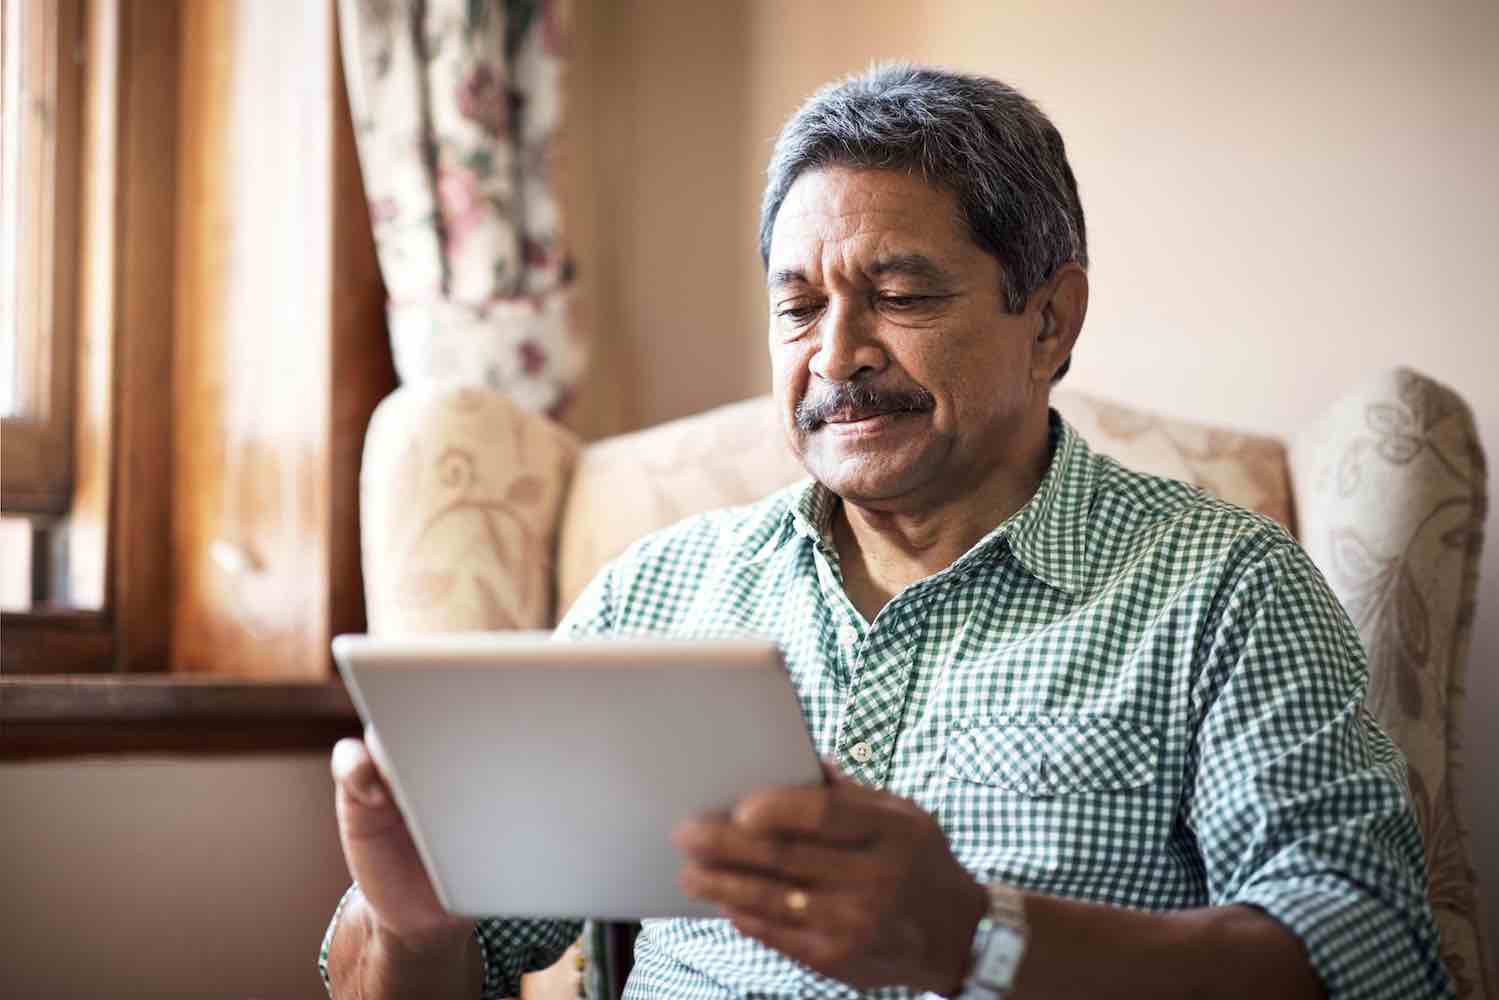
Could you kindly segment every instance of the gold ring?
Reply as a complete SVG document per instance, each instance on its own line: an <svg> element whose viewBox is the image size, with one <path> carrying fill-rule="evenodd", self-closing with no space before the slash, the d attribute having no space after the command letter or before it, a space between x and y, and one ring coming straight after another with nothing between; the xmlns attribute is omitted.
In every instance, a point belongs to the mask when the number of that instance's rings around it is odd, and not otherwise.
<svg viewBox="0 0 1499 1000"><path fill-rule="evenodd" d="M791 912L798 915L803 913L808 909L809 901L807 893L800 889L792 889L785 894L785 906Z"/></svg>

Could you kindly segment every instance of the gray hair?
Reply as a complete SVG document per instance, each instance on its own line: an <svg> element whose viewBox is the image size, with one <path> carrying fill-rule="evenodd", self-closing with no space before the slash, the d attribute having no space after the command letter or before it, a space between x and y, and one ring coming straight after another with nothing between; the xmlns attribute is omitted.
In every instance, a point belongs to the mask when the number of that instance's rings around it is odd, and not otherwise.
<svg viewBox="0 0 1499 1000"><path fill-rule="evenodd" d="M903 64L886 64L829 85L817 92L791 117L778 138L768 169L759 232L762 261L767 265L776 218L789 189L803 172L833 165L918 172L926 181L953 192L972 239L1001 263L1005 305L1011 313L1023 311L1027 299L1067 262L1088 266L1084 213L1060 132L1034 103L1006 84L989 78ZM1070 366L1070 357L1056 374L1058 380Z"/></svg>

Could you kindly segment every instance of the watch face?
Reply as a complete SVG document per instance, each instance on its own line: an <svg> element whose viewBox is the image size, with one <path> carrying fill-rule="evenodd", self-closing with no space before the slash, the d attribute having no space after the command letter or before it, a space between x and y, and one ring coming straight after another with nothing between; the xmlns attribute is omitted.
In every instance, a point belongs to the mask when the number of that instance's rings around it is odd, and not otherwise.
<svg viewBox="0 0 1499 1000"><path fill-rule="evenodd" d="M1014 929L1000 925L992 929L975 969L974 978L987 987L1004 990L1011 986L1025 946L1024 936Z"/></svg>

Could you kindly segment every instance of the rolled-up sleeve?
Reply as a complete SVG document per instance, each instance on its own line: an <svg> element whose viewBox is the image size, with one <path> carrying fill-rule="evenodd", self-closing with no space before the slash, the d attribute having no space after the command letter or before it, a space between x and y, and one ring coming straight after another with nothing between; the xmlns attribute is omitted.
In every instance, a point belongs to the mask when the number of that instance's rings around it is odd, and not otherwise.
<svg viewBox="0 0 1499 1000"><path fill-rule="evenodd" d="M555 963L582 931L582 921L503 918L488 918L479 921L476 930L484 960L485 970L480 1000L498 1000L503 997L519 997L521 977L526 973L544 969Z"/></svg>
<svg viewBox="0 0 1499 1000"><path fill-rule="evenodd" d="M1331 999L1452 997L1426 894L1426 878L1421 836L1406 792L1405 759L1364 708L1368 677L1365 652L1347 615L1301 548L1286 540L1267 547L1236 580L1203 637L1193 699L1199 728L1189 775L1185 820L1199 842L1212 903L1254 905L1300 938Z"/></svg>
<svg viewBox="0 0 1499 1000"><path fill-rule="evenodd" d="M484 968L480 999L491 1000L520 996L520 978L526 973L546 968L558 959L581 931L581 922L562 920L539 920L487 918L477 922L475 932ZM347 890L336 908L323 937L318 960L319 974L330 997L334 994L328 964L332 943L345 907L358 888L355 883Z"/></svg>

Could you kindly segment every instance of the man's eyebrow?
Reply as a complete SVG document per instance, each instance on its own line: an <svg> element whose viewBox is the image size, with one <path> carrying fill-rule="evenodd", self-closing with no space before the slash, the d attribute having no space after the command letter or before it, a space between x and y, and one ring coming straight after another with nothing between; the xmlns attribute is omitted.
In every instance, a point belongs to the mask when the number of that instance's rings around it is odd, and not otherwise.
<svg viewBox="0 0 1499 1000"><path fill-rule="evenodd" d="M939 284L947 284L953 281L952 276L933 259L925 255L913 252L882 255L868 267L869 276L902 275ZM767 284L769 288L774 289L790 285L803 285L808 283L804 273L796 269L780 269L770 273Z"/></svg>
<svg viewBox="0 0 1499 1000"><path fill-rule="evenodd" d="M775 289L790 285L807 284L806 276L802 271L794 269L780 269L771 273L767 283L769 288Z"/></svg>
<svg viewBox="0 0 1499 1000"><path fill-rule="evenodd" d="M935 261L929 257L918 253L896 253L879 257L869 266L868 273L876 277L893 274L906 276L939 284L947 284L953 280L951 275Z"/></svg>

